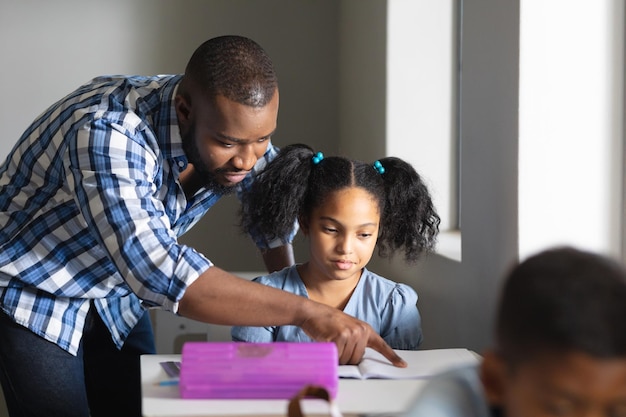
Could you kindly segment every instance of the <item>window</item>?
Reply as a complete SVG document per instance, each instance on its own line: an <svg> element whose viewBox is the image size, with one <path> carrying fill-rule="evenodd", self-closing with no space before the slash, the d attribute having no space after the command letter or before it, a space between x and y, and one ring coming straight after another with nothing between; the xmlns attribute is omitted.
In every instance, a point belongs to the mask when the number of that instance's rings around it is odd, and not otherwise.
<svg viewBox="0 0 626 417"><path fill-rule="evenodd" d="M460 8L458 0L389 0L387 12L387 75L386 154L394 156L399 156L411 163L426 181L433 195L434 203L442 221L438 252L445 256L460 258L458 155L459 150L458 119L459 51L457 40Z"/></svg>

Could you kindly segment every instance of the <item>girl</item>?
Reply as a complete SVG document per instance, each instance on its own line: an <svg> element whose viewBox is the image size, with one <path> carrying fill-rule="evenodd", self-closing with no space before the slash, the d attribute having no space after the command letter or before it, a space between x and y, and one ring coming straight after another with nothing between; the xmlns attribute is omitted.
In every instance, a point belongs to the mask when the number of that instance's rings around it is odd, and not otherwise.
<svg viewBox="0 0 626 417"><path fill-rule="evenodd" d="M325 157L305 145L291 145L284 148L259 176L252 189L242 200L242 226L245 231L261 232L263 236L284 236L297 220L309 243L310 258L308 262L292 266L269 275L256 278L258 282L288 291L337 308L371 325L393 349L416 349L422 340L420 315L416 306L417 294L409 286L390 281L365 269L377 246L381 257L388 257L403 249L406 262L415 262L422 253L433 250L440 220L435 211L427 188L411 165L398 158L390 157L369 164L340 157ZM298 326L281 326L277 327L232 327L232 340L252 342L291 341L312 341Z"/></svg>

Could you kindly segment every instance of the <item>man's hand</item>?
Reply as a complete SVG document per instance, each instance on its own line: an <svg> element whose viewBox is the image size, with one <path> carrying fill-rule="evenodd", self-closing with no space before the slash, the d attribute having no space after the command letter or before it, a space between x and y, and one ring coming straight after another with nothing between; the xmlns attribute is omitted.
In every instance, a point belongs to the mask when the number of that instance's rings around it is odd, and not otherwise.
<svg viewBox="0 0 626 417"><path fill-rule="evenodd" d="M284 291L236 277L216 267L211 267L188 287L178 306L178 314L195 320L224 325L248 326L293 325L300 326L313 340L336 343L340 364L359 364L368 346L383 354L394 366L405 367L406 363L384 341L368 324L344 313L337 309Z"/></svg>
<svg viewBox="0 0 626 417"><path fill-rule="evenodd" d="M337 346L340 364L358 364L364 355L366 347L370 347L379 352L389 360L396 367L407 367L406 362L372 329L370 325L329 306L323 313L313 315L301 325L302 329L313 339L317 341L334 342Z"/></svg>

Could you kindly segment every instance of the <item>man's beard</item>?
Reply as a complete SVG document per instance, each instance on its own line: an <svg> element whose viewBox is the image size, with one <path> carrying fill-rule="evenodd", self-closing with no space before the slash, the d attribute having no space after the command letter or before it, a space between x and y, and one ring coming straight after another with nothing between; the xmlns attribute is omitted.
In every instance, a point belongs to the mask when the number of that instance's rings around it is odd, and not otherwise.
<svg viewBox="0 0 626 417"><path fill-rule="evenodd" d="M218 182L216 174L220 172L220 168L213 172L212 172L200 157L200 153L195 138L195 124L193 124L187 134L182 136L182 141L183 149L187 157L189 163L193 165L196 174L200 179L204 186L208 189L210 189L219 194L227 194L232 193L235 189L236 185L230 186L226 186Z"/></svg>

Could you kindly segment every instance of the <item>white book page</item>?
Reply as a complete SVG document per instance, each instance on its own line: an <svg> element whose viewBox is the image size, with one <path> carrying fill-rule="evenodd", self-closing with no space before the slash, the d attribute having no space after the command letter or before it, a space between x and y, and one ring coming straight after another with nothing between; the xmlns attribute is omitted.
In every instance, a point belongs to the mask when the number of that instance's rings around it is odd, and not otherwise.
<svg viewBox="0 0 626 417"><path fill-rule="evenodd" d="M340 378L363 379L363 377L360 370L358 365L340 365L338 368L338 375Z"/></svg>
<svg viewBox="0 0 626 417"><path fill-rule="evenodd" d="M345 378L357 378L366 379L371 378L394 379L416 379L429 377L454 367L478 364L479 360L477 355L466 349L461 348L407 351L401 350L395 350L409 365L405 368L399 368L392 365L383 355L372 349L367 348L364 358L358 366L360 376L355 375L354 366L339 366L339 376Z"/></svg>

